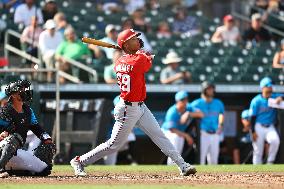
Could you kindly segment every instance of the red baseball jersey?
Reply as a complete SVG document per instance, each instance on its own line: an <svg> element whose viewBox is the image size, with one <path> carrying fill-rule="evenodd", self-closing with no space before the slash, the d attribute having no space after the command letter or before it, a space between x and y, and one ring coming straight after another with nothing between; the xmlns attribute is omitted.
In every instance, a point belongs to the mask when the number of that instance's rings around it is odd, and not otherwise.
<svg viewBox="0 0 284 189"><path fill-rule="evenodd" d="M126 54L122 56L117 60L115 64L114 71L116 72L117 78L117 82L120 88L121 93L120 97L126 101L133 102L140 102L145 100L146 96L146 94L145 73L148 72L152 65L152 59L151 55L148 55L142 51L139 51L135 54Z"/></svg>

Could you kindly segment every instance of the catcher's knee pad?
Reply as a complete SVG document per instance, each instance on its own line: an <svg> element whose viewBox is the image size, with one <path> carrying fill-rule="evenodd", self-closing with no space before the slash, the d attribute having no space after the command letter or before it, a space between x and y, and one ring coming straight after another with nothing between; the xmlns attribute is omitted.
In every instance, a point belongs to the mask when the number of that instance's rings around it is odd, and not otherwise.
<svg viewBox="0 0 284 189"><path fill-rule="evenodd" d="M51 143L52 144L47 144L41 143L36 149L34 153L34 155L42 161L46 163L49 166L53 165L52 164L53 158L56 152L56 148L55 144Z"/></svg>
<svg viewBox="0 0 284 189"><path fill-rule="evenodd" d="M4 169L5 166L14 155L16 155L17 150L20 148L21 148L23 141L22 143L22 138L16 134L12 134L4 139L4 140L0 142L0 152L1 150L0 159L0 169Z"/></svg>

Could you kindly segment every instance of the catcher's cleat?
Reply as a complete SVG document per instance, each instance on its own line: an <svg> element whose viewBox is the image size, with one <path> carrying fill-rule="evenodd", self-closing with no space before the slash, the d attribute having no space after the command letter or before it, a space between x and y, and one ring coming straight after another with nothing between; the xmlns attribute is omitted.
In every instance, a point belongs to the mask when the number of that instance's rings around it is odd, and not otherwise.
<svg viewBox="0 0 284 189"><path fill-rule="evenodd" d="M70 161L70 165L72 166L74 170L75 176L83 176L81 177L87 176L87 174L84 170L84 166L80 163L79 158L79 156L77 156Z"/></svg>
<svg viewBox="0 0 284 189"><path fill-rule="evenodd" d="M0 174L0 178L5 178L9 177L9 176L8 172L1 172Z"/></svg>
<svg viewBox="0 0 284 189"><path fill-rule="evenodd" d="M180 172L180 175L183 176L187 176L193 174L195 174L197 172L195 167L194 166L187 163L185 163L179 168Z"/></svg>

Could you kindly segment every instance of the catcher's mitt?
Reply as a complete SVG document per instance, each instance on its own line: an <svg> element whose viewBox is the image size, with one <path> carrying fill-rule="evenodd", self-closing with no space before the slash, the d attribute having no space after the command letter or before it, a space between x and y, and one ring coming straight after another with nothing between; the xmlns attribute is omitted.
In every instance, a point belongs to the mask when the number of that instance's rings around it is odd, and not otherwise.
<svg viewBox="0 0 284 189"><path fill-rule="evenodd" d="M38 146L35 150L35 151L34 155L40 159L40 160L44 162L48 165L51 166L52 164L53 158L56 152L56 147L54 143L50 143L48 144L42 143L42 144Z"/></svg>

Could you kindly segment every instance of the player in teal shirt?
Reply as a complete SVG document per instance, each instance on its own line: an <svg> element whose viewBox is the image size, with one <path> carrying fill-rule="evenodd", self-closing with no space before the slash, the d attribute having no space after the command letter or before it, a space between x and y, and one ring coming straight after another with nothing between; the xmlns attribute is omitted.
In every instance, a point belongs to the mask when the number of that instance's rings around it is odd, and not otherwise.
<svg viewBox="0 0 284 189"><path fill-rule="evenodd" d="M276 100L276 103L280 103L283 99L283 95L274 93L273 94L272 81L269 77L266 77L261 80L260 85L262 92L252 99L250 106L251 124L253 140L253 150L254 148L253 157L253 164L261 164L262 160L263 152L265 141L269 143L269 150L268 154L267 163L273 163L277 154L280 142L280 140L274 125L276 121L276 109L272 108L268 106L268 99L271 98Z"/></svg>
<svg viewBox="0 0 284 189"><path fill-rule="evenodd" d="M173 144L177 151L181 153L183 149L184 144L185 140L189 145L193 145L193 140L191 136L184 131L186 130L191 118L201 118L203 117L203 113L196 109L191 106L188 102L188 93L185 91L178 91L180 92L176 93L175 98L176 103L169 108L166 114L165 120L162 126L163 131L167 137L171 142ZM167 163L169 165L173 164L172 160L169 157Z"/></svg>
<svg viewBox="0 0 284 189"><path fill-rule="evenodd" d="M219 134L221 133L223 127L224 117L224 105L221 100L214 98L215 92L215 85L209 82L203 82L201 87L202 89L202 93L201 98L197 99L198 100L193 101L191 105L195 108L197 108L204 113L204 117L201 119L200 128L201 132L200 143L200 163L204 165L207 156L207 164L218 164L219 148L219 144L220 138Z"/></svg>

